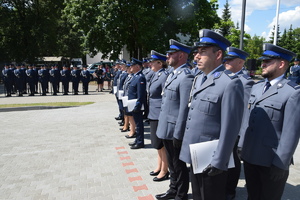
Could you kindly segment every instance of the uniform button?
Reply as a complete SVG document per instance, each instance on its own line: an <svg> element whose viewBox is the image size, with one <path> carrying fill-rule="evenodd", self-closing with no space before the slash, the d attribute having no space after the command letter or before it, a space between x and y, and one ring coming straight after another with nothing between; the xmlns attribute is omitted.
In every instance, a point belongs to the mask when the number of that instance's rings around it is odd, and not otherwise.
<svg viewBox="0 0 300 200"><path fill-rule="evenodd" d="M197 98L198 97L193 98L196 100Z"/></svg>
<svg viewBox="0 0 300 200"><path fill-rule="evenodd" d="M193 107L191 107L191 110L193 110Z"/></svg>
<svg viewBox="0 0 300 200"><path fill-rule="evenodd" d="M191 117L187 118L190 120L191 120Z"/></svg>

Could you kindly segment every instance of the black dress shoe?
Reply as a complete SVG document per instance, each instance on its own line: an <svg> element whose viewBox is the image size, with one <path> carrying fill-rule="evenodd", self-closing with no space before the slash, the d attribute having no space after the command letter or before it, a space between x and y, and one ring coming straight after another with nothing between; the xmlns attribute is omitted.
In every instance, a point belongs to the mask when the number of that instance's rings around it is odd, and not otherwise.
<svg viewBox="0 0 300 200"><path fill-rule="evenodd" d="M153 180L154 181L158 182L166 180L170 179L169 178L169 172L168 172L165 174L166 175L161 178L154 177Z"/></svg>
<svg viewBox="0 0 300 200"><path fill-rule="evenodd" d="M116 120L122 120L122 118L120 117L115 117Z"/></svg>
<svg viewBox="0 0 300 200"><path fill-rule="evenodd" d="M121 132L125 132L129 131L129 129L125 129L124 131L122 128Z"/></svg>
<svg viewBox="0 0 300 200"><path fill-rule="evenodd" d="M174 199L176 197L176 193L171 193L167 191L166 193L156 195L155 197L158 199L164 199L162 200L170 199Z"/></svg>
<svg viewBox="0 0 300 200"><path fill-rule="evenodd" d="M153 172L155 171L151 171L150 174L152 176L157 176L160 172L161 171Z"/></svg>
<svg viewBox="0 0 300 200"><path fill-rule="evenodd" d="M144 148L144 145L140 145L136 144L130 147L132 149L137 149Z"/></svg>
<svg viewBox="0 0 300 200"><path fill-rule="evenodd" d="M133 146L137 144L134 142L132 142L127 145L132 146Z"/></svg>
<svg viewBox="0 0 300 200"><path fill-rule="evenodd" d="M128 139L132 138L136 138L136 134L131 135L133 136L126 135L125 137Z"/></svg>

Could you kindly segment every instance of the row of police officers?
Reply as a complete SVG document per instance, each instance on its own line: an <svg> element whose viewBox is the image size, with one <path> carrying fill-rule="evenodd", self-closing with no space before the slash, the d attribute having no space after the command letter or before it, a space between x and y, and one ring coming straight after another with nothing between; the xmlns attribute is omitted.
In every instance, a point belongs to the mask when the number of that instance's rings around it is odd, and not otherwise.
<svg viewBox="0 0 300 200"><path fill-rule="evenodd" d="M59 87L61 81L63 87L62 90L64 95L68 95L69 91L69 83L72 82L72 92L74 95L78 95L78 89L80 80L83 84L83 93L88 95L88 85L91 77L89 72L85 66L82 71L75 66L74 66L72 70L65 66L60 70L57 65L53 65L50 70L46 65L42 65L39 70L35 65L29 65L25 68L25 64L17 64L16 67L12 64L5 64L4 68L2 71L2 78L4 83L5 89L5 95L10 98L12 94L17 93L18 96L22 96L28 92L29 92L29 96L33 96L38 93L44 96L50 92L54 95L58 95ZM51 84L49 89L49 83Z"/></svg>
<svg viewBox="0 0 300 200"><path fill-rule="evenodd" d="M148 104L149 110L148 118L156 120L155 134L165 149L170 177L170 185L166 192L156 195L156 199L188 199L189 180L191 182L193 199L211 200L234 199L236 194L235 190L239 178L242 159L244 170L249 200L267 199L280 200L289 174L289 167L293 162L293 156L299 140L300 128L298 121L300 110L300 92L298 84L285 78L284 73L289 69L289 64L296 55L295 53L275 45L266 43L263 47L263 55L259 58L261 62L263 80L256 83L248 76L243 67L248 55L245 51L231 47L231 43L225 38L216 32L206 29L202 29L199 34L200 38L193 48L174 40L170 40L170 48L167 52L166 61L170 68L163 72L155 72L147 82L142 70L142 62L134 58L130 64L132 78L127 88L128 100L132 99L136 100L135 106L132 112L136 125L136 140L128 145L135 149L144 147L143 135L142 112L143 106ZM200 173L195 171L197 163L193 163L190 145L214 140L219 140L210 162ZM151 90L151 81L160 79L164 77L160 95L154 95L155 91ZM187 64L188 56L192 51L196 68L191 70ZM233 153L235 167L228 169L231 155ZM153 108L160 113L151 116ZM150 63L159 60L163 61L163 56L158 59L153 59ZM191 164L190 174L186 164ZM151 53L152 57L163 54ZM155 170L149 174L158 174ZM124 73L120 70L120 74Z"/></svg>

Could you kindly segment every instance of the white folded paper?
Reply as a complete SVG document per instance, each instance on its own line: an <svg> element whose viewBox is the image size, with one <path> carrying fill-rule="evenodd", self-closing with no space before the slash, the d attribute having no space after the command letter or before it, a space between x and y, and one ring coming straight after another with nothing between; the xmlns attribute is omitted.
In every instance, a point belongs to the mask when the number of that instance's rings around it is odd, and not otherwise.
<svg viewBox="0 0 300 200"><path fill-rule="evenodd" d="M123 96L124 92L123 90L119 90L118 95L118 99L121 100Z"/></svg>
<svg viewBox="0 0 300 200"><path fill-rule="evenodd" d="M128 96L123 96L122 99L123 107L128 107Z"/></svg>
<svg viewBox="0 0 300 200"><path fill-rule="evenodd" d="M113 91L115 95L117 92L117 86L113 86Z"/></svg>
<svg viewBox="0 0 300 200"><path fill-rule="evenodd" d="M134 108L136 105L136 103L137 99L132 99L127 101L128 105L127 103L128 111L128 112L132 112ZM144 106L143 104L141 110L144 110Z"/></svg>
<svg viewBox="0 0 300 200"><path fill-rule="evenodd" d="M211 162L215 153L219 140L212 140L214 141L210 141L193 144L190 144L190 150L194 174L202 173L203 171ZM233 168L235 167L234 163L233 154L231 153L230 159L229 161L228 168Z"/></svg>

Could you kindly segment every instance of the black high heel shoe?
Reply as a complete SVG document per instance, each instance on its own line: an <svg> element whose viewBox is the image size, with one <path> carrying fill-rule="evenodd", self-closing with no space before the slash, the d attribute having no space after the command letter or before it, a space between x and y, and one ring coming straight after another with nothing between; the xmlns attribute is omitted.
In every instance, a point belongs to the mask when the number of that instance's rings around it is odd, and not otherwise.
<svg viewBox="0 0 300 200"><path fill-rule="evenodd" d="M152 176L157 176L160 172L161 171L153 172L155 171L151 171L150 174Z"/></svg>
<svg viewBox="0 0 300 200"><path fill-rule="evenodd" d="M121 132L126 132L131 130L129 128L124 130L122 129L121 128Z"/></svg>
<svg viewBox="0 0 300 200"><path fill-rule="evenodd" d="M169 179L169 172L168 172L165 174L166 175L161 178L154 177L153 180L153 181L158 182L163 181Z"/></svg>
<svg viewBox="0 0 300 200"><path fill-rule="evenodd" d="M133 136L126 135L124 136L128 139L133 138L136 138L136 134L131 135Z"/></svg>

